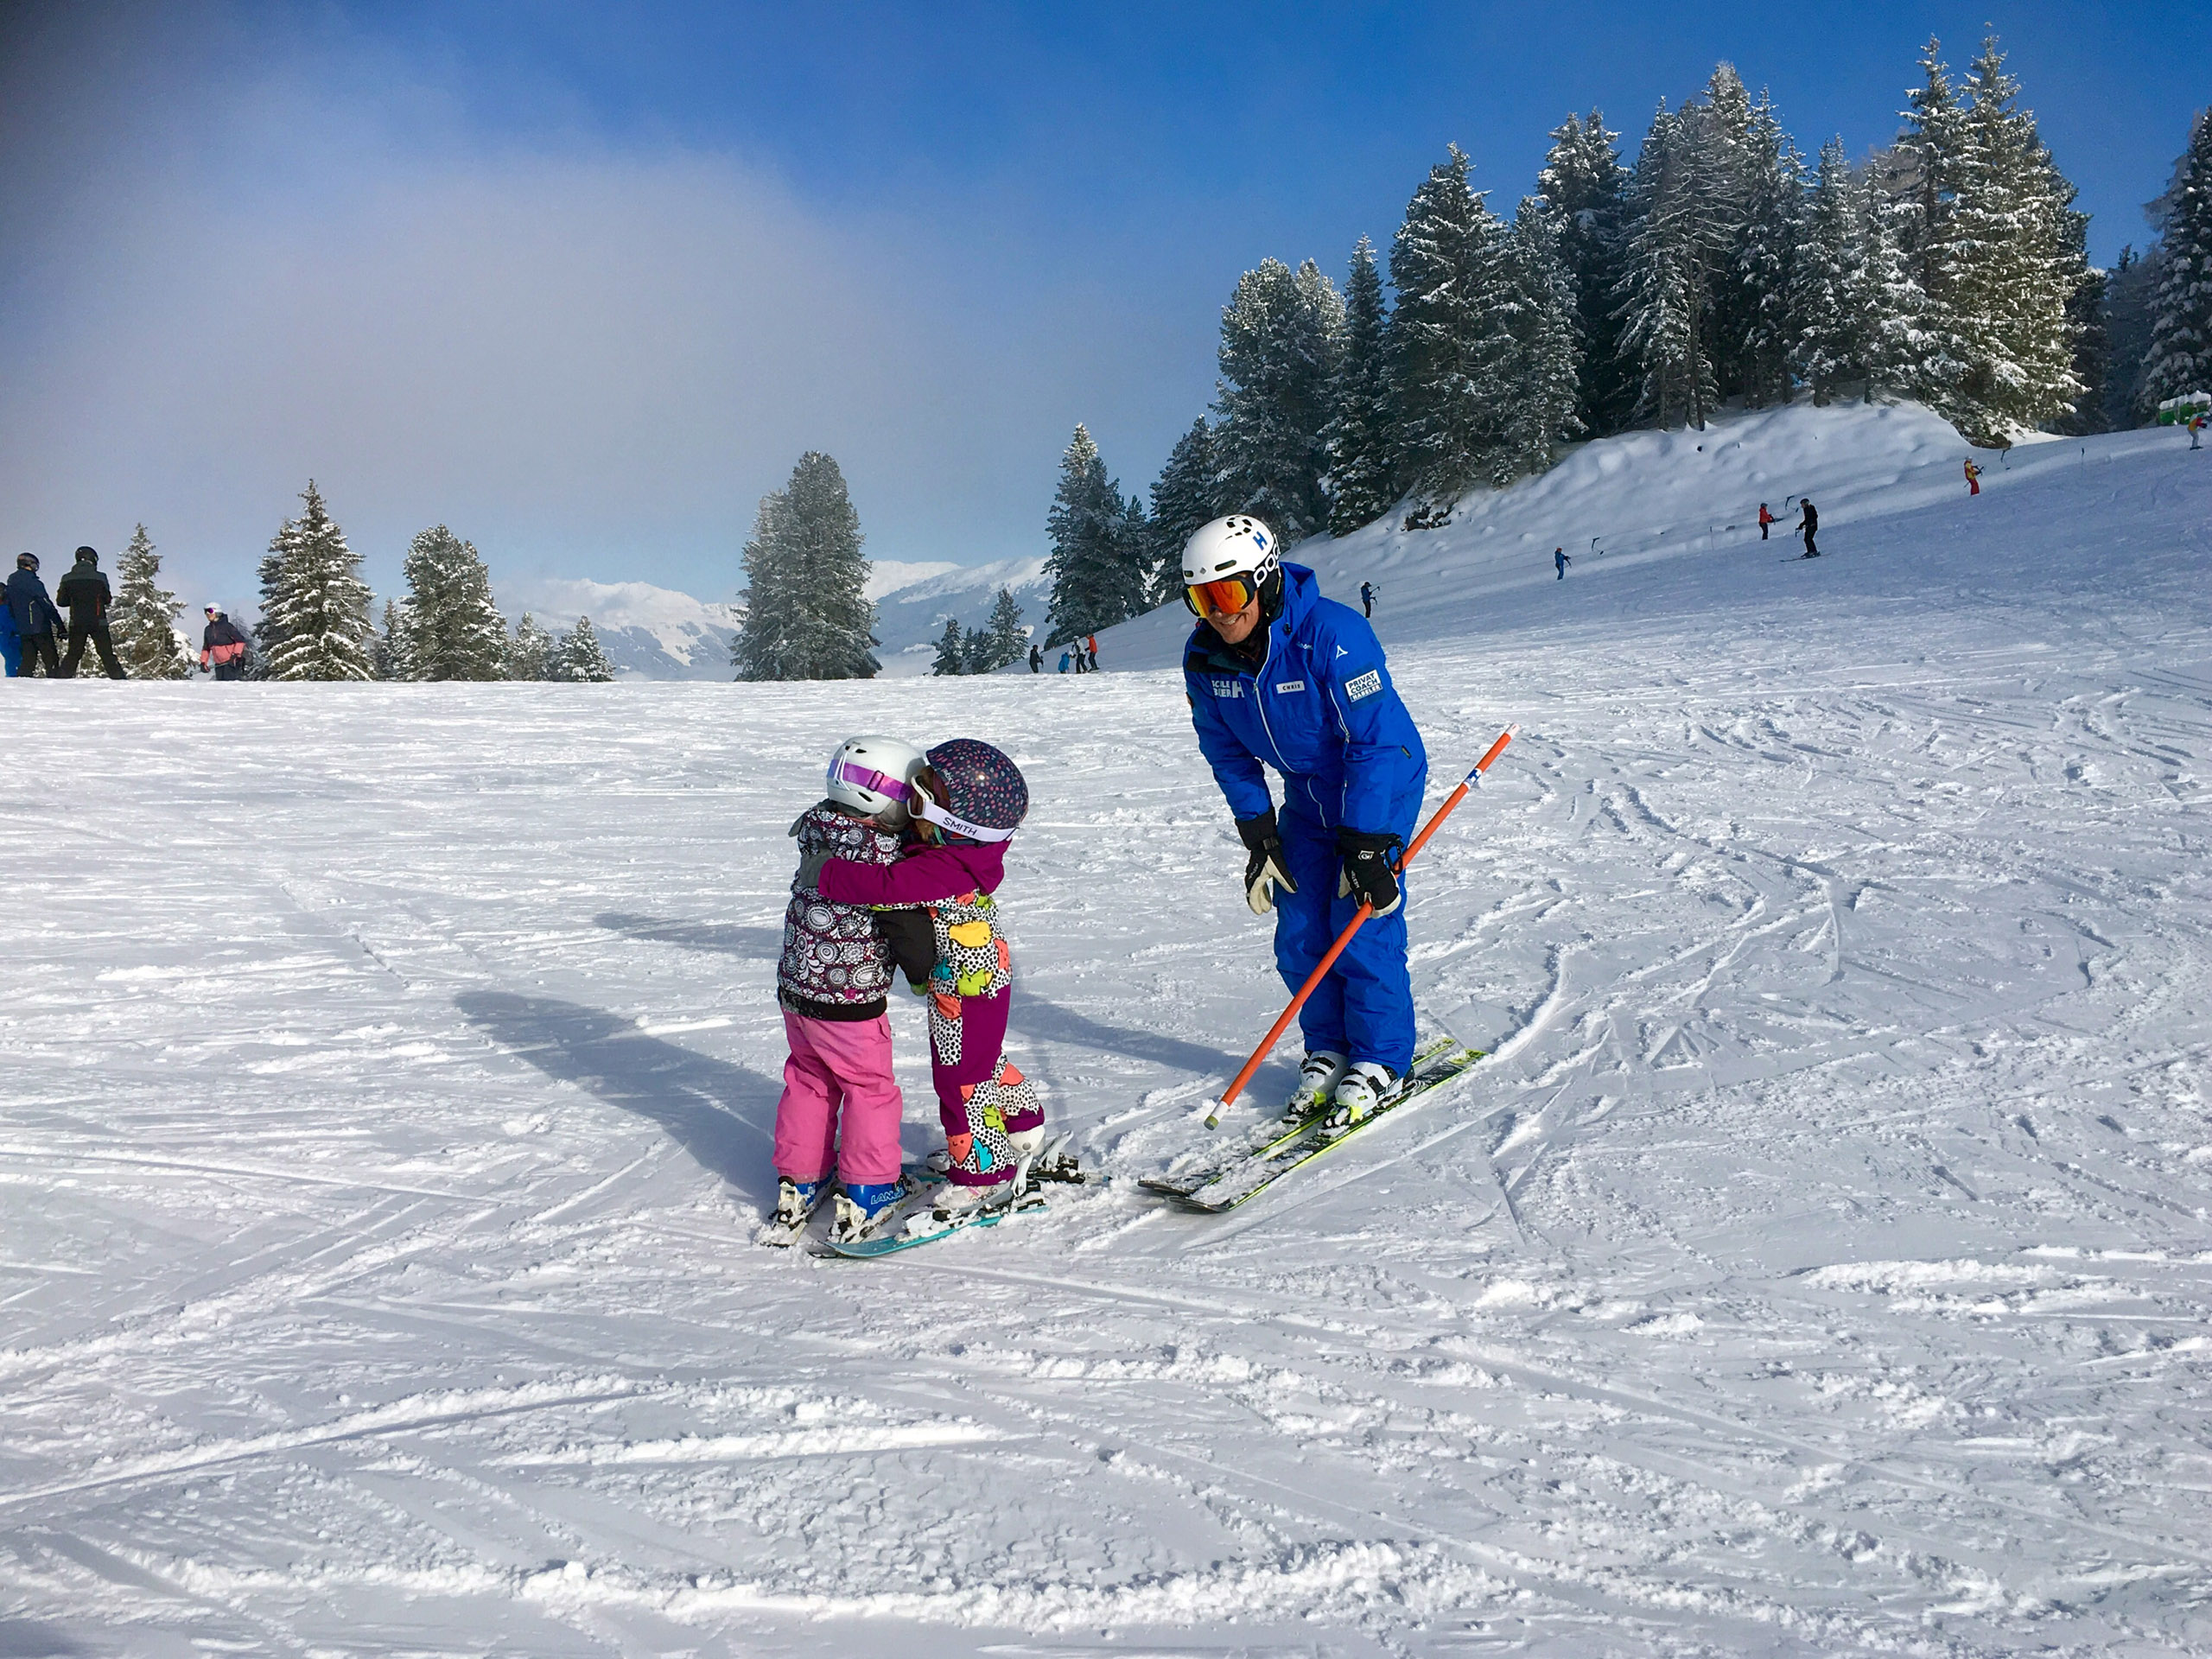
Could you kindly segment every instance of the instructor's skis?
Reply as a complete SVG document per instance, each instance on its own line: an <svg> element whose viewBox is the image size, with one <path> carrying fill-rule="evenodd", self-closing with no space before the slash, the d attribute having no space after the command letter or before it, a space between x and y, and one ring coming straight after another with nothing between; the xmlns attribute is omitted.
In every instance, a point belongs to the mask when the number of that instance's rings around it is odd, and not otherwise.
<svg viewBox="0 0 2212 1659"><path fill-rule="evenodd" d="M1325 1114L1319 1114L1272 1140L1199 1172L1179 1172L1139 1180L1139 1187L1201 1212L1219 1213L1241 1205L1299 1167L1336 1149L1363 1131L1454 1079L1484 1057L1484 1052L1446 1039L1426 1049L1391 1096L1363 1117L1334 1135L1324 1134Z"/></svg>

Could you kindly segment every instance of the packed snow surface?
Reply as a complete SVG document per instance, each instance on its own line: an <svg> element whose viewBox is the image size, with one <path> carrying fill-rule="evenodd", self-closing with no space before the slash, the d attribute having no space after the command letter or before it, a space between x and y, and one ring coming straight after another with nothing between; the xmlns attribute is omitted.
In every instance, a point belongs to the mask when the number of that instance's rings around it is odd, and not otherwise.
<svg viewBox="0 0 2212 1659"><path fill-rule="evenodd" d="M1724 505L1681 487L1677 437L1624 440L1628 485L1554 494L1556 515L1655 501L1646 531L1736 524L1687 552L1630 543L1553 581L1546 535L1485 563L1481 524L1523 507L1488 497L1438 532L1371 531L1319 557L1384 563L1383 637L1433 757L1432 800L1509 721L1520 735L1411 874L1414 982L1427 1020L1497 1052L1461 1082L1225 1217L1177 1214L1134 1183L1205 1139L1205 1108L1283 1000L1173 671L871 684L276 688L10 683L2 715L17 763L0 816L14 892L0 1038L0 1653L157 1655L2188 1653L2212 1649L2212 961L2206 768L2212 761L2211 455L2152 433L2019 451L1968 501L1955 455L1867 448L1801 484L1804 452L1860 413L1770 420L1763 490L1826 492L1821 561L1744 531L1752 443ZM1002 894L1018 949L1014 1052L1103 1180L1001 1227L871 1264L756 1246L782 1043L772 982L797 814L833 741L857 729L988 737L1020 759L1035 798ZM897 1007L912 1153L935 1139L918 1010ZM1940 439L1910 410L1889 412L1904 448ZM1296 1061L1287 1045L1255 1091L1279 1097Z"/></svg>

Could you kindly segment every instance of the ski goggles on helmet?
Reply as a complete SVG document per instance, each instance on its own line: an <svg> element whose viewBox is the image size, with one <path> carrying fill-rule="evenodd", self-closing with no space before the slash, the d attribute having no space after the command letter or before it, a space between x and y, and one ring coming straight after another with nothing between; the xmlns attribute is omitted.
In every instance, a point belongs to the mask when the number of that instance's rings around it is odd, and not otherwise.
<svg viewBox="0 0 2212 1659"><path fill-rule="evenodd" d="M887 774L851 761L843 761L834 768L830 782L849 784L887 797L894 801L903 799L910 787L903 778Z"/></svg>
<svg viewBox="0 0 2212 1659"><path fill-rule="evenodd" d="M995 829L975 823L960 817L938 804L926 790L918 785L913 786L908 798L909 808L916 816L950 834L979 842L999 842L1009 839L1014 832L1014 829Z"/></svg>
<svg viewBox="0 0 2212 1659"><path fill-rule="evenodd" d="M1192 613L1202 620L1212 615L1230 615L1242 611L1259 596L1259 581L1255 575L1238 574L1198 584L1187 585L1183 591L1185 602Z"/></svg>

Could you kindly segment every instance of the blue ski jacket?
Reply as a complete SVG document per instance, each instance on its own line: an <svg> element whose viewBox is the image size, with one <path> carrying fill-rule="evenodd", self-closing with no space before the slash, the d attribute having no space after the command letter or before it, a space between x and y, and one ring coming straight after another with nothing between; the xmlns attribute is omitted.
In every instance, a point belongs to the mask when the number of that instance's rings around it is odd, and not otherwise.
<svg viewBox="0 0 2212 1659"><path fill-rule="evenodd" d="M1369 623L1354 609L1321 595L1311 569L1286 563L1282 613L1268 629L1266 650L1256 669L1223 642L1207 622L1198 623L1185 648L1185 680L1199 744L1236 819L1256 818L1274 808L1262 764L1274 766L1284 777L1284 809L1325 829L1345 828L1377 834L1404 833L1425 786L1427 759L1419 733L1392 684L1382 648Z"/></svg>

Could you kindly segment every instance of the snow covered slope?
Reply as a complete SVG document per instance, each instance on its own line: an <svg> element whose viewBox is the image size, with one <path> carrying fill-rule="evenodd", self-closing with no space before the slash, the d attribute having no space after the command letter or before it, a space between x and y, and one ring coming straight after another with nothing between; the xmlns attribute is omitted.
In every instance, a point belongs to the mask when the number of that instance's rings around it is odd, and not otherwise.
<svg viewBox="0 0 2212 1659"><path fill-rule="evenodd" d="M2202 1444L2212 1337L2211 457L2158 433L2017 454L1978 501L1943 493L1940 454L1854 503L1839 471L1824 560L1784 564L1775 545L1579 563L1564 583L1459 542L1465 595L1415 625L1399 566L1381 618L1442 788L1506 720L1522 733L1409 880L1416 989L1427 1017L1498 1051L1459 1087L1227 1218L1164 1211L1133 1180L1203 1138L1202 1107L1281 1001L1173 672L888 684L290 687L9 683L4 719L32 751L101 746L90 765L21 772L0 816L0 854L41 882L0 963L7 1090L0 1124L0 1653L753 1654L2187 1654L2212 1649L2212 1503ZM1024 760L1036 800L1002 894L1018 954L1014 1054L1106 1179L1033 1218L874 1265L753 1248L783 1042L772 990L791 817L834 740L857 728L991 737ZM912 1151L934 1136L918 1010L894 1010Z"/></svg>
<svg viewBox="0 0 2212 1659"><path fill-rule="evenodd" d="M877 636L882 644L878 654L887 675L902 677L929 672L947 619L957 620L963 627L981 627L988 617L1000 587L1007 587L1040 639L1050 590L1043 556L969 566L949 566L930 578L912 582L877 598Z"/></svg>

